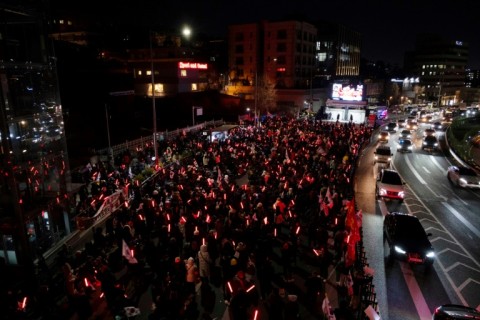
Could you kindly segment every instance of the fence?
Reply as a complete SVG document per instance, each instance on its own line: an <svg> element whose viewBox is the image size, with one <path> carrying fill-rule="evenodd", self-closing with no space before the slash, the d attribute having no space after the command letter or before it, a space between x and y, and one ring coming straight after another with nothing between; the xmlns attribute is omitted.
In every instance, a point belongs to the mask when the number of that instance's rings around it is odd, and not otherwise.
<svg viewBox="0 0 480 320"><path fill-rule="evenodd" d="M214 120L193 126L172 131L156 132L156 140L170 140L182 134L186 133L199 131L210 127L214 127L225 124L223 120ZM111 148L111 153L114 157L128 150L142 150L146 146L153 146L153 135L146 137L141 137L137 139L113 146ZM109 155L109 148L103 148L105 149L96 150L96 154L101 155Z"/></svg>

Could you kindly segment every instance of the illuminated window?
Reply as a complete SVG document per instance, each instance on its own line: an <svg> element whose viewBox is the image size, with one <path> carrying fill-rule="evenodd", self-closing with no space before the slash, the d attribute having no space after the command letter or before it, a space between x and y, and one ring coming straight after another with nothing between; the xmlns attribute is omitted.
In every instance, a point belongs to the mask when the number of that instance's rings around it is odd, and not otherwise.
<svg viewBox="0 0 480 320"><path fill-rule="evenodd" d="M59 19L59 24L64 24L64 20L62 18L60 21Z"/></svg>
<svg viewBox="0 0 480 320"><path fill-rule="evenodd" d="M185 69L181 69L181 74L180 72L181 77L187 77L187 70Z"/></svg>
<svg viewBox="0 0 480 320"><path fill-rule="evenodd" d="M155 95L163 94L164 90L163 84L158 84L156 83L154 87L155 89ZM152 85L150 82L148 89L148 95L151 96L152 96Z"/></svg>
<svg viewBox="0 0 480 320"><path fill-rule="evenodd" d="M146 73L147 76L150 76L151 74L151 70L147 70Z"/></svg>
<svg viewBox="0 0 480 320"><path fill-rule="evenodd" d="M164 89L163 84L155 84L155 93L163 93L164 91Z"/></svg>
<svg viewBox="0 0 480 320"><path fill-rule="evenodd" d="M137 73L140 77L142 75L142 71L140 70L139 69Z"/></svg>
<svg viewBox="0 0 480 320"><path fill-rule="evenodd" d="M425 65L422 65L422 69L425 69Z"/></svg>
<svg viewBox="0 0 480 320"><path fill-rule="evenodd" d="M327 56L326 52L321 52L319 53L318 53L317 57L318 61L324 62L325 61L326 61Z"/></svg>
<svg viewBox="0 0 480 320"><path fill-rule="evenodd" d="M191 86L191 90L193 91L197 91L198 89L197 84L196 83L192 83Z"/></svg>

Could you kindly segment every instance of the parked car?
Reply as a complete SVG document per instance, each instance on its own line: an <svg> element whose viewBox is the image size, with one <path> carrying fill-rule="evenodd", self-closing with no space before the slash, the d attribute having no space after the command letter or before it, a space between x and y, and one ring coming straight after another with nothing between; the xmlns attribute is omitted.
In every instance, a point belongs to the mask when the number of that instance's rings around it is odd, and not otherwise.
<svg viewBox="0 0 480 320"><path fill-rule="evenodd" d="M435 256L434 250L428 238L431 234L427 233L416 216L399 212L391 212L384 217L383 226L383 231L384 243L387 242L389 249L389 253L388 257L390 260L397 259L413 264L422 265L429 267L433 264Z"/></svg>
<svg viewBox="0 0 480 320"><path fill-rule="evenodd" d="M436 308L432 316L432 320L480 320L480 312L473 308L461 305L451 304L446 304L440 306Z"/></svg>
<svg viewBox="0 0 480 320"><path fill-rule="evenodd" d="M447 170L447 177L449 181L457 186L464 188L476 188L476 189L480 188L480 176L472 169L467 167L459 166L449 166Z"/></svg>
<svg viewBox="0 0 480 320"><path fill-rule="evenodd" d="M400 139L398 145L397 151L400 152L413 152L414 146L414 145L410 139Z"/></svg>
<svg viewBox="0 0 480 320"><path fill-rule="evenodd" d="M438 141L436 137L434 136L425 136L422 142L422 150L432 151L436 151L438 148Z"/></svg>
<svg viewBox="0 0 480 320"><path fill-rule="evenodd" d="M373 164L380 163L385 163L388 165L390 164L393 154L392 154L390 146L380 145L382 146L377 147L375 151L374 152L374 160Z"/></svg>
<svg viewBox="0 0 480 320"><path fill-rule="evenodd" d="M379 174L377 178L376 187L376 193L377 197L384 198L397 199L403 201L405 196L404 183L399 175L397 171L390 169L382 169Z"/></svg>

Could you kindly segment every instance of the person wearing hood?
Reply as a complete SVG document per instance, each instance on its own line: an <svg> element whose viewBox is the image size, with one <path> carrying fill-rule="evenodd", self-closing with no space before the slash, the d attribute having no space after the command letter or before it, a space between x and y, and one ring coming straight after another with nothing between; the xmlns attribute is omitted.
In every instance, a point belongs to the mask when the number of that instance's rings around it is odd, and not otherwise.
<svg viewBox="0 0 480 320"><path fill-rule="evenodd" d="M211 259L209 254L207 245L203 245L202 244L198 253L199 273L200 279L201 277L202 282L207 281L209 280L210 276L210 267L212 263L212 259Z"/></svg>

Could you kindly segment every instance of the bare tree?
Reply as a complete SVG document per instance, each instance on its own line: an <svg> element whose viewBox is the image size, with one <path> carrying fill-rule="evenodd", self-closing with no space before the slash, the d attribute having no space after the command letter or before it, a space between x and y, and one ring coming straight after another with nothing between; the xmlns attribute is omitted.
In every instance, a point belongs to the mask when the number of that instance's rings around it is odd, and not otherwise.
<svg viewBox="0 0 480 320"><path fill-rule="evenodd" d="M258 78L258 82L256 86L257 104L257 109L259 113L268 113L276 111L276 92L274 82L270 81L265 75Z"/></svg>

